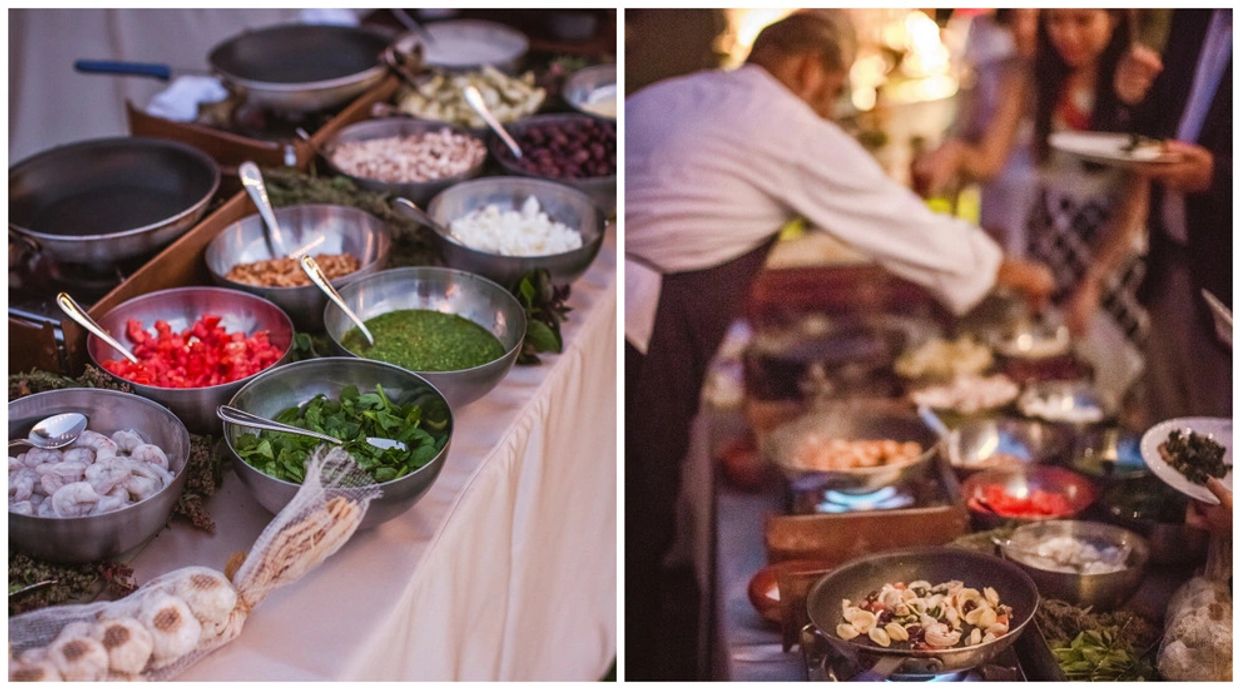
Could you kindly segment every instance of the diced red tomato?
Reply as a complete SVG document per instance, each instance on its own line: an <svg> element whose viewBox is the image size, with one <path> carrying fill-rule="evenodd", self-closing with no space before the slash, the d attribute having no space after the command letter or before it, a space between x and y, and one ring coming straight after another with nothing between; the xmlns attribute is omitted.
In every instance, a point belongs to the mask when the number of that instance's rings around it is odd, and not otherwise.
<svg viewBox="0 0 1240 689"><path fill-rule="evenodd" d="M153 337L137 320L127 322L126 335L134 345L133 352L140 362L136 365L124 359L107 360L101 363L109 372L132 382L160 387L178 388L203 387L226 383L250 376L274 364L283 355L283 351L270 343L267 331L259 331L249 336L241 332L228 333L220 324L221 316L207 314L179 334L166 322L161 320L154 323L156 333Z"/></svg>
<svg viewBox="0 0 1240 689"><path fill-rule="evenodd" d="M989 485L982 489L982 496L990 508L1002 516L1019 517L1059 516L1071 512L1071 506L1066 497L1060 494L1036 489L1024 498L1009 495L1001 485Z"/></svg>

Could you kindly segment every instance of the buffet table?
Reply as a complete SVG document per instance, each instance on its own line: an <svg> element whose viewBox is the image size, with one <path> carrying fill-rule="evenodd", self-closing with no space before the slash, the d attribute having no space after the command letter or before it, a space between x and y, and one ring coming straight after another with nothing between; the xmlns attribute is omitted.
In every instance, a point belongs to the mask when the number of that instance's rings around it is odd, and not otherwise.
<svg viewBox="0 0 1240 689"><path fill-rule="evenodd" d="M588 273L574 284L570 304L574 310L564 328L565 351L533 367L516 367L491 394L459 412L448 462L434 485L411 511L372 530L359 532L343 549L302 580L264 600L236 641L191 668L179 680L594 680L604 674L615 653L615 360L615 246L613 233ZM247 550L271 518L228 470L223 486L207 506L218 524L212 537L179 521L156 537L132 562L139 583L184 565L202 565L222 569L233 553Z"/></svg>

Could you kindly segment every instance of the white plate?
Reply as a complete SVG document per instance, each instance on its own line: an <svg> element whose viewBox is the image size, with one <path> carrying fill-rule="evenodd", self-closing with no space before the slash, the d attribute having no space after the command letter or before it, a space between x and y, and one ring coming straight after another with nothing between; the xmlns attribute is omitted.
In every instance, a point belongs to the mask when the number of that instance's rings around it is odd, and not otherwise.
<svg viewBox="0 0 1240 689"><path fill-rule="evenodd" d="M1205 486L1192 483L1182 474L1163 460L1158 448L1167 438L1171 431L1177 429L1187 429L1211 436L1226 448L1223 460L1228 466L1232 466L1232 423L1230 419L1210 417L1185 417L1164 421L1152 427L1143 435L1140 445L1142 455L1147 465L1156 476L1171 487L1199 501L1215 506L1220 502ZM1222 481L1227 488L1231 490L1233 472L1229 471Z"/></svg>
<svg viewBox="0 0 1240 689"><path fill-rule="evenodd" d="M1130 140L1130 135L1120 133L1063 131L1050 134L1048 140L1051 147L1062 152L1093 162L1111 165L1126 166L1169 163L1179 161L1181 156L1177 154L1164 152L1161 148L1152 146L1142 146L1133 151L1124 150Z"/></svg>

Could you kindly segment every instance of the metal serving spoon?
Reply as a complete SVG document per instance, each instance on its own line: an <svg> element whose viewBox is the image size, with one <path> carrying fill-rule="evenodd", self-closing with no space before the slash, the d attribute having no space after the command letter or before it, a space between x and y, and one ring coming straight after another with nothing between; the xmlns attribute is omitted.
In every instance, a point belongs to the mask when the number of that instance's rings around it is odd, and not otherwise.
<svg viewBox="0 0 1240 689"><path fill-rule="evenodd" d="M50 450L65 447L73 443L87 427L88 417L80 413L70 412L47 417L34 425L27 438L11 440L8 444L10 448L25 446Z"/></svg>
<svg viewBox="0 0 1240 689"><path fill-rule="evenodd" d="M307 255L300 258L300 266L308 277L335 305L339 307L358 328L371 346L375 345L375 339L364 323L346 303L335 288L331 284L322 270L313 257Z"/></svg>
<svg viewBox="0 0 1240 689"><path fill-rule="evenodd" d="M84 309L66 292L60 292L56 298L56 303L66 315L120 353L129 361L135 364L139 363L137 357L92 319Z"/></svg>
<svg viewBox="0 0 1240 689"><path fill-rule="evenodd" d="M257 165L251 161L245 161L239 166L238 171L241 181L263 220L266 231L265 236L272 257L288 256L287 245L271 204L261 173Z"/></svg>
<svg viewBox="0 0 1240 689"><path fill-rule="evenodd" d="M336 445L343 445L344 441L328 435L278 422L258 416L229 405L220 405L217 409L217 416L225 422L256 429L300 435L313 438ZM407 450L408 448L404 443L392 439L367 437L368 444L380 449L392 449Z"/></svg>
<svg viewBox="0 0 1240 689"><path fill-rule="evenodd" d="M490 111L477 87L470 85L464 88L462 92L466 102L486 123L501 139L517 159L521 159L523 155L521 148L494 116Z"/></svg>

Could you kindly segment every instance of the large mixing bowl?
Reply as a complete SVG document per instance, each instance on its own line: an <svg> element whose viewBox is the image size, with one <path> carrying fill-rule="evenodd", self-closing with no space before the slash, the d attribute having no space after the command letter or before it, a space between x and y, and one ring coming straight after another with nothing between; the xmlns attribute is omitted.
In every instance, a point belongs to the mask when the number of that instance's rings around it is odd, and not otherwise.
<svg viewBox="0 0 1240 689"><path fill-rule="evenodd" d="M266 299L240 291L214 287L184 287L157 291L124 302L96 320L102 327L123 344L130 344L125 334L128 320L138 320L149 333L155 321L164 320L176 331L183 331L204 315L217 315L221 317L220 325L230 331L251 334L262 329L269 332L269 341L283 351L283 356L273 367L287 360L293 340L293 323L281 309ZM227 401L247 382L259 374L215 386L191 388L168 388L134 383L109 373L116 380L130 384L138 394L163 404L179 417L191 431L208 434L218 433L219 422L216 416L216 408ZM90 335L87 341L87 350L94 364L102 369L101 361L109 359L121 359L121 355L97 337Z"/></svg>
<svg viewBox="0 0 1240 689"><path fill-rule="evenodd" d="M154 402L131 394L96 388L70 388L36 394L14 400L8 404L10 438L25 438L33 425L46 417L61 413L78 412L88 416L90 430L110 435L118 430L135 429L147 440L165 451L174 480L151 497L118 510L98 515L70 518L48 518L9 513L9 536L14 547L37 558L64 563L90 562L117 556L138 546L164 528L187 480L186 468L190 449L189 434L180 420L167 409Z"/></svg>
<svg viewBox="0 0 1240 689"><path fill-rule="evenodd" d="M580 178L548 178L526 171L514 163L511 152L498 137L492 136L488 139L491 154L509 174L544 179L574 187L587 195L604 212L610 214L616 209L616 175ZM562 113L531 116L505 126L511 135L520 143L525 131L531 127L594 120L591 116L573 113Z"/></svg>
<svg viewBox="0 0 1240 689"><path fill-rule="evenodd" d="M1039 592L1043 597L1063 600L1084 607L1091 606L1100 611L1116 608L1133 595L1140 586L1150 554L1146 541L1135 533L1119 527L1095 522L1056 520L1025 525L1015 530L1009 540L1000 544L1004 557L1024 570L1036 584ZM1049 563L1039 555L1039 545L1052 538L1067 537L1085 541L1096 547L1117 547L1126 549L1125 568L1115 572L1086 574L1048 569Z"/></svg>
<svg viewBox="0 0 1240 689"><path fill-rule="evenodd" d="M435 233L446 262L450 266L481 275L506 286L515 285L526 273L540 268L548 270L554 283L560 285L569 284L585 273L600 250L605 234L605 223L602 214L584 193L562 184L525 177L490 177L455 185L436 196L427 209L430 216L442 226L450 228L451 222L492 203L502 210L519 209L530 196L535 197L548 217L582 233L582 246L574 250L552 255L523 257L505 256L472 249L440 233Z"/></svg>
<svg viewBox="0 0 1240 689"><path fill-rule="evenodd" d="M526 330L526 314L520 303L501 286L480 276L457 270L434 267L409 267L382 271L352 283L340 291L344 301L363 321L393 311L407 309L422 309L455 314L482 326L499 340L505 351L504 355L483 365L461 370L417 372L442 393L454 410L483 397L501 381L518 358ZM329 302L324 313L325 328L336 350L343 355L360 356L342 345L344 336L356 327L338 306Z"/></svg>
<svg viewBox="0 0 1240 689"><path fill-rule="evenodd" d="M891 485L900 485L925 475L930 460L939 449L939 439L913 415L894 411L884 405L840 403L825 406L779 428L760 441L762 453L778 467L797 492L827 488L846 493L869 493ZM804 442L816 442L816 438L850 440L918 442L923 451L910 462L846 469L820 470L797 463L798 451Z"/></svg>
<svg viewBox="0 0 1240 689"><path fill-rule="evenodd" d="M337 146L343 143L365 141L381 138L402 137L438 132L447 129L457 134L474 138L473 134L461 128L446 123L411 119L407 117L395 117L363 121L347 126L334 135L324 146L324 157L329 167L338 174L346 177L362 188L407 198L422 206L438 193L459 182L476 177L482 172L486 162L485 143L478 141L484 152L476 164L463 173L421 182L390 182L353 175L345 172L338 167L332 157Z"/></svg>
<svg viewBox="0 0 1240 689"><path fill-rule="evenodd" d="M371 360L341 357L310 359L264 372L245 385L231 400L230 405L265 418L273 418L286 408L302 405L321 393L335 400L344 388L354 385L363 393L374 390L378 384L393 402L398 404L445 405L448 417L448 442L426 465L400 478L379 484L383 494L370 504L361 526L365 528L390 520L409 510L433 484L444 464L450 448L453 429L452 413L443 395L423 377L393 365ZM275 514L293 499L301 485L266 475L240 458L234 444L240 435L259 432L225 422L224 439L237 460L233 465L242 482L265 509Z"/></svg>
<svg viewBox="0 0 1240 689"><path fill-rule="evenodd" d="M289 251L310 246L309 255L347 253L359 258L360 268L353 273L331 280L337 289L364 276L381 270L390 252L391 240L383 222L366 212L347 206L308 204L275 209L275 214ZM226 276L235 265L274 258L267 244L262 218L256 213L226 227L208 245L204 259L216 284L254 294L269 300L284 310L300 330L317 331L322 330L322 313L328 298L312 283L291 287L264 287L229 280Z"/></svg>

